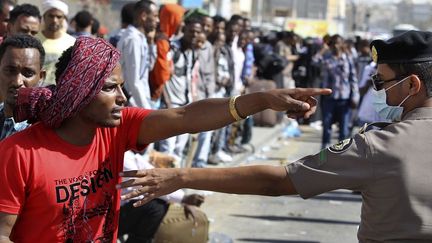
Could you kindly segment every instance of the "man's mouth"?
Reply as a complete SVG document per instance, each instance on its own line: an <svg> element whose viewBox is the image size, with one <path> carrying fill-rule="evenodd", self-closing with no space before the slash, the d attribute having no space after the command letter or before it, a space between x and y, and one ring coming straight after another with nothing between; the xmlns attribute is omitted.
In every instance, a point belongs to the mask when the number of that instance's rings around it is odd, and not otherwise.
<svg viewBox="0 0 432 243"><path fill-rule="evenodd" d="M114 118L116 119L120 119L122 114L121 111L122 113L123 108L114 108L111 113Z"/></svg>

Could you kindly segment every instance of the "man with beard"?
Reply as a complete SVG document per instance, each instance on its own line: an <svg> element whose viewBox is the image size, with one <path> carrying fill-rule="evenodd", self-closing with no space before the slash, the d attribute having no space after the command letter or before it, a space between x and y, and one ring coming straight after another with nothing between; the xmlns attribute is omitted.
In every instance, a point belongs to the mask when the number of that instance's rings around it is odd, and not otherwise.
<svg viewBox="0 0 432 243"><path fill-rule="evenodd" d="M19 121L24 120L41 121L22 131L9 137L0 143L0 242L35 242L116 242L120 203L120 191L115 188L120 181L119 173L123 170L123 161L125 150L142 150L149 144L158 140L184 133L195 133L207 130L216 129L265 109L274 109L280 111L286 111L289 116L310 116L316 110L316 101L312 96L332 93L327 89L309 89L275 90L228 98L203 100L181 107L170 109L150 110L133 107L125 108L126 98L122 90L123 82L119 52L104 40L99 38L79 37L73 47L64 52L56 65L57 86L19 89L13 117Z"/></svg>
<svg viewBox="0 0 432 243"><path fill-rule="evenodd" d="M27 34L32 36L36 36L39 32L41 21L41 16L39 10L36 6L29 4L23 4L15 7L10 13L10 17L7 28L8 33L7 34L8 36L13 35L18 33Z"/></svg>
<svg viewBox="0 0 432 243"><path fill-rule="evenodd" d="M46 53L46 57L44 67L46 69L47 75L45 79L43 84L44 86L52 84L55 84L55 64L62 53L68 48L74 44L75 38L68 34L66 32L64 24L66 23L67 16L68 12L68 5L62 1L58 0L45 0L42 4L43 19L44 23L44 27L37 37L39 38L44 48Z"/></svg>
<svg viewBox="0 0 432 243"><path fill-rule="evenodd" d="M13 119L13 110L15 102L17 90L22 87L32 87L38 84L45 77L45 72L42 68L45 55L44 49L38 39L24 34L19 34L7 38L0 46L0 140L16 132L24 129L30 125L25 121L18 123Z"/></svg>

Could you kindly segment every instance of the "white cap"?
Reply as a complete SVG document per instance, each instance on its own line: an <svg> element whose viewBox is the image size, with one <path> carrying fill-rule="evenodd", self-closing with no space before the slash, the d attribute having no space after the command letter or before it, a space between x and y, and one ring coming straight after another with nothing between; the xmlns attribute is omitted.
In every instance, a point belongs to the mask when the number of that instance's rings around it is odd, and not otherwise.
<svg viewBox="0 0 432 243"><path fill-rule="evenodd" d="M65 2L58 0L44 0L42 4L42 14L45 14L48 10L53 9L57 9L63 12L66 17L68 14L68 6Z"/></svg>

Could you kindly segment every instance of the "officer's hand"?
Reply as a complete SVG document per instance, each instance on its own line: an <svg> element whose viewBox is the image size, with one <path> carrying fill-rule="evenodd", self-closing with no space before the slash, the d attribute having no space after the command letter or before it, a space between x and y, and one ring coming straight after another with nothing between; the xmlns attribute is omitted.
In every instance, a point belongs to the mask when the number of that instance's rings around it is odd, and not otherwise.
<svg viewBox="0 0 432 243"><path fill-rule="evenodd" d="M297 88L293 89L278 89L267 91L267 100L269 104L269 108L278 111L285 111L290 118L296 118L300 117L309 118L316 110L317 101L313 96L324 95L328 95L332 92L330 89L312 88Z"/></svg>
<svg viewBox="0 0 432 243"><path fill-rule="evenodd" d="M159 169L125 171L120 173L120 176L126 178L132 178L117 185L117 189L131 187L135 189L121 196L122 200L130 199L141 195L145 195L144 199L138 201L133 204L136 207L143 205L149 201L153 199L170 193L179 189L180 189L179 177L177 173L178 169L173 169L157 168Z"/></svg>

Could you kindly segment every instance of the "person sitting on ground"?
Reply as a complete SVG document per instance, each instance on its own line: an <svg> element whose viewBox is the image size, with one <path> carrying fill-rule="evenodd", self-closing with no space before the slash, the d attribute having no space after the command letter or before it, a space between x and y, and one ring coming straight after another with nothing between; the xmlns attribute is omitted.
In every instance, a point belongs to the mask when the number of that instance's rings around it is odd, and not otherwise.
<svg viewBox="0 0 432 243"><path fill-rule="evenodd" d="M199 207L204 201L203 195L194 194L186 195L182 189L171 193L152 200L142 207L137 208L132 205L139 199L134 199L123 201L120 209L119 230L119 237L127 235L127 243L136 242L144 243L147 242L151 243L153 238L169 208L170 204L181 204L184 208L185 216L192 221L197 220L195 216L197 209L194 207ZM153 150L144 156L129 151L125 152L124 170L146 169L165 167L174 167L174 157ZM129 191L125 188L124 193ZM171 227L175 227L175 223Z"/></svg>

